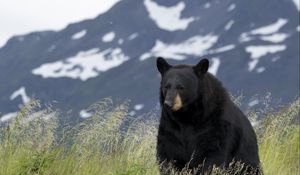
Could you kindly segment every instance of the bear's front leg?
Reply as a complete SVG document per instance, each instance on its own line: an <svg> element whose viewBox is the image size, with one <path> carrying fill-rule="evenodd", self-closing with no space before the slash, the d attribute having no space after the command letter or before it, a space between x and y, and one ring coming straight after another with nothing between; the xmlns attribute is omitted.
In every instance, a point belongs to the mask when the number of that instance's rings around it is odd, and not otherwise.
<svg viewBox="0 0 300 175"><path fill-rule="evenodd" d="M217 167L224 168L226 163L226 159L224 154L221 152L217 152L219 153L214 153L213 155L207 156L202 156L195 154L195 155L192 159L189 164L189 168L194 170L195 174L211 174L212 170L214 166Z"/></svg>

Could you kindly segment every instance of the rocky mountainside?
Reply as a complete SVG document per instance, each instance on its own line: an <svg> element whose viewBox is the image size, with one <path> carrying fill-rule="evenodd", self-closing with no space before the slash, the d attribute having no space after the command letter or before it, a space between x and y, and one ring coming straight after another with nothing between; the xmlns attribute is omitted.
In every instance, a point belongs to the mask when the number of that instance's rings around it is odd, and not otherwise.
<svg viewBox="0 0 300 175"><path fill-rule="evenodd" d="M183 63L188 64L194 64L204 57L209 58L211 65L209 71L220 79L231 94L241 93L245 96L243 109L262 105L260 97L270 92L273 99L283 104L291 102L299 93L299 5L296 1L288 0L254 0L248 1L226 0L201 1L193 0L186 1L174 0L145 0L141 1L127 0L122 0L105 13L96 18L68 25L65 29L58 31L49 31L35 32L21 36L12 37L0 50L0 113L2 123L14 116L19 107L29 102L31 98L36 98L41 100L43 104L54 104L64 111L73 110L74 116L89 117L91 113L86 110L91 104L109 96L117 101L130 100L131 107L130 114L137 115L152 110L158 106L158 89L160 77L156 69L155 61L157 56L162 56L168 59L171 64Z"/></svg>

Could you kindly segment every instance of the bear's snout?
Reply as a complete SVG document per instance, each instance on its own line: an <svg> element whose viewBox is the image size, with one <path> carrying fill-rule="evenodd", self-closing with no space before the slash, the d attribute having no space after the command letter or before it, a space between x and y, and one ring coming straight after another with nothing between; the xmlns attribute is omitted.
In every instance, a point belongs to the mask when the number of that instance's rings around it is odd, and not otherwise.
<svg viewBox="0 0 300 175"><path fill-rule="evenodd" d="M182 102L180 95L177 93L175 97L172 98L169 96L168 95L164 102L165 105L170 108L174 111L178 111L182 106L183 105Z"/></svg>
<svg viewBox="0 0 300 175"><path fill-rule="evenodd" d="M169 100L165 100L164 103L165 105L171 108L172 106L173 108L173 102Z"/></svg>
<svg viewBox="0 0 300 175"><path fill-rule="evenodd" d="M182 101L180 96L177 92L177 94L174 101L174 106L173 104L172 110L175 111L179 110L182 106Z"/></svg>

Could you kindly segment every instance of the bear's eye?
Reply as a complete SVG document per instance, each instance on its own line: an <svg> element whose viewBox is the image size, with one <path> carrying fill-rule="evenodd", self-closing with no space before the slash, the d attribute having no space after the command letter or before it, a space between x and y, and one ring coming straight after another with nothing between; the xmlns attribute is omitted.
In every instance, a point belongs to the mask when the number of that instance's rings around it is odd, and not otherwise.
<svg viewBox="0 0 300 175"><path fill-rule="evenodd" d="M179 90L183 90L184 88L185 87L181 85L177 85L176 88Z"/></svg>
<svg viewBox="0 0 300 175"><path fill-rule="evenodd" d="M168 84L169 85L165 85L164 88L166 89L170 89L170 85Z"/></svg>

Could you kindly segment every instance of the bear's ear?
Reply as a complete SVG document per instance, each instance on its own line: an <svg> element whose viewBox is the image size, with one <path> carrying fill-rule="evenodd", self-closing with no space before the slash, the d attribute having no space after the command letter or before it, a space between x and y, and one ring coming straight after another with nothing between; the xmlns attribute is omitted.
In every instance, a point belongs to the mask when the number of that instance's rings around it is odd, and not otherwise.
<svg viewBox="0 0 300 175"><path fill-rule="evenodd" d="M158 70L161 74L162 75L171 68L171 65L170 65L166 62L164 58L160 57L158 57L157 60L157 68Z"/></svg>
<svg viewBox="0 0 300 175"><path fill-rule="evenodd" d="M208 70L209 66L209 62L208 59L202 59L197 65L193 67L194 70L197 75L201 75L205 74Z"/></svg>

